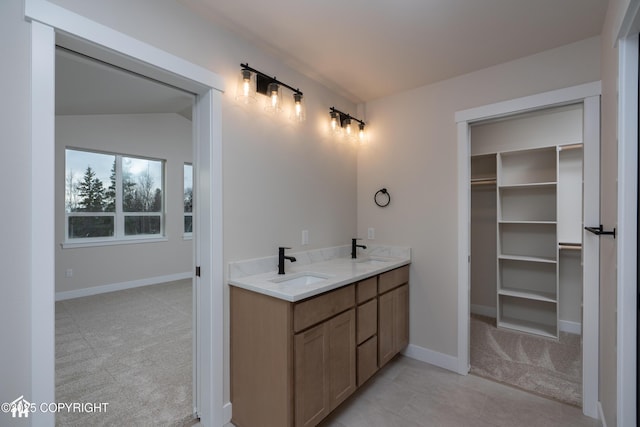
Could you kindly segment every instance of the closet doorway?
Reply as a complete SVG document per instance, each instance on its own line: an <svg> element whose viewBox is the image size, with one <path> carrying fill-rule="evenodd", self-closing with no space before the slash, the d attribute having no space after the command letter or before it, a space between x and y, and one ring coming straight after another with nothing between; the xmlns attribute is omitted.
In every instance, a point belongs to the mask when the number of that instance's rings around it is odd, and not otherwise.
<svg viewBox="0 0 640 427"><path fill-rule="evenodd" d="M485 306L484 316L491 315L500 320L500 331L509 332L516 327L516 333L555 343L562 329L582 327L580 339L582 381L581 406L586 415L596 418L598 414L598 317L599 237L583 230L584 225L595 226L599 224L600 81L457 112L455 118L458 130L458 234L459 238L458 325L458 373L467 374L470 368L471 326L471 303L476 311ZM516 145L526 139L521 132L511 132L505 145L497 145L490 151L473 151L473 127L501 123L526 116L543 117L554 111L579 117L581 123L577 128L581 140L547 140L528 146ZM582 201L579 211L580 219L571 227L558 226L565 210L558 211L558 195L567 188L575 190L575 180L560 177L576 167L575 159L581 151L582 157ZM495 224L481 238L486 242L479 256L472 251L472 229L472 192L482 192L490 198L474 203L485 208L484 223ZM578 322L571 320L576 318L575 303L569 310L570 318L562 319L566 310L560 301L576 294L576 286L560 289L561 276L581 280L582 300ZM485 279L494 277L487 287L493 295L477 300L471 283L482 279L482 273ZM472 270L477 257L484 257L487 267L483 273ZM486 186L485 190L471 189L472 172L480 179L474 187ZM474 157L485 156L472 168L472 153ZM506 288L499 288L501 283L507 284ZM565 230L573 230L568 236Z"/></svg>
<svg viewBox="0 0 640 427"><path fill-rule="evenodd" d="M471 127L471 177L470 372L576 406L582 405L582 352L581 348L582 256L583 107L581 103L516 115L508 118L474 123Z"/></svg>

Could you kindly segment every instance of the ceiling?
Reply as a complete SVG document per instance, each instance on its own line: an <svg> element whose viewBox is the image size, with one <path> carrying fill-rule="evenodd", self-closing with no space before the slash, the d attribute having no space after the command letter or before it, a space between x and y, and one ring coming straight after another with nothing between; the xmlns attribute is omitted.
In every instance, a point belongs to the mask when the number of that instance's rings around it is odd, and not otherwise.
<svg viewBox="0 0 640 427"><path fill-rule="evenodd" d="M254 0L177 0L213 23L224 27L274 55L289 66L318 81L355 102L364 102L474 71L601 34L608 0L271 0L265 3Z"/></svg>
<svg viewBox="0 0 640 427"><path fill-rule="evenodd" d="M57 48L55 65L56 87L56 99L55 106L57 115L120 114L158 113L179 113L190 120L194 95L107 64L61 48Z"/></svg>

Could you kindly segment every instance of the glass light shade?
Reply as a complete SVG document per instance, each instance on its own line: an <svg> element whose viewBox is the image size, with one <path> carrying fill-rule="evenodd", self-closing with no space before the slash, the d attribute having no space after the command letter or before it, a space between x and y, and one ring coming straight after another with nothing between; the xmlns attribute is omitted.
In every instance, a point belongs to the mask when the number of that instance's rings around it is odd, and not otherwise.
<svg viewBox="0 0 640 427"><path fill-rule="evenodd" d="M293 94L294 101L293 108L291 114L291 119L297 122L303 122L305 119L305 110L304 105L303 98L302 94L298 93Z"/></svg>
<svg viewBox="0 0 640 427"><path fill-rule="evenodd" d="M252 103L256 101L256 75L248 70L241 70L241 72L238 83L237 87L236 100L248 104Z"/></svg>
<svg viewBox="0 0 640 427"><path fill-rule="evenodd" d="M359 139L361 142L366 141L365 125L361 123L359 125L358 135Z"/></svg>
<svg viewBox="0 0 640 427"><path fill-rule="evenodd" d="M329 113L331 118L330 121L330 126L332 131L336 133L340 133L342 131L339 114L333 111Z"/></svg>
<svg viewBox="0 0 640 427"><path fill-rule="evenodd" d="M344 119L343 124L345 136L348 138L354 137L354 133L350 118L348 117Z"/></svg>
<svg viewBox="0 0 640 427"><path fill-rule="evenodd" d="M265 110L272 113L276 113L281 111L281 99L280 88L277 83L269 83L267 90L267 98L265 104Z"/></svg>

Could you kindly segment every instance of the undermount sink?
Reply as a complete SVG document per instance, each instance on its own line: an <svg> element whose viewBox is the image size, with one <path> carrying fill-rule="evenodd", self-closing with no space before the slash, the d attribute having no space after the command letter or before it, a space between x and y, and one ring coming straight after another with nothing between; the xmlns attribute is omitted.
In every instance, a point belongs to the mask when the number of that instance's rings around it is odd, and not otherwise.
<svg viewBox="0 0 640 427"><path fill-rule="evenodd" d="M379 266L380 266L388 264L391 260L385 258L371 257L365 257L367 258L353 259L351 260L354 262L362 265Z"/></svg>
<svg viewBox="0 0 640 427"><path fill-rule="evenodd" d="M311 272L300 272L289 275L284 275L284 276L271 279L270 282L287 285L309 285L318 283L323 281L329 278L330 276L319 273Z"/></svg>

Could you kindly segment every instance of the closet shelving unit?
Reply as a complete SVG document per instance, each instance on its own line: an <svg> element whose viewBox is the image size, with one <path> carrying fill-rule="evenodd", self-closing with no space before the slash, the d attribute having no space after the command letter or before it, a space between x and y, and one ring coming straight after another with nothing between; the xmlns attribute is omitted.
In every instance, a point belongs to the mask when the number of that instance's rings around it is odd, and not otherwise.
<svg viewBox="0 0 640 427"><path fill-rule="evenodd" d="M558 204L558 151L555 147L497 153L497 326L509 328L553 338L558 338L558 303L559 299L558 264L559 257L557 208Z"/></svg>

